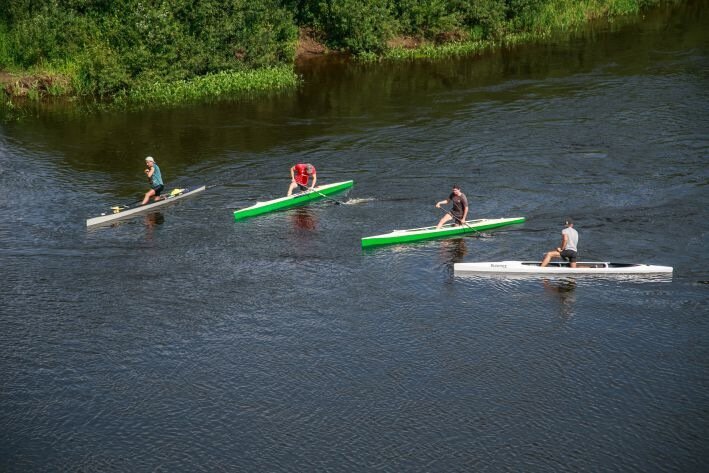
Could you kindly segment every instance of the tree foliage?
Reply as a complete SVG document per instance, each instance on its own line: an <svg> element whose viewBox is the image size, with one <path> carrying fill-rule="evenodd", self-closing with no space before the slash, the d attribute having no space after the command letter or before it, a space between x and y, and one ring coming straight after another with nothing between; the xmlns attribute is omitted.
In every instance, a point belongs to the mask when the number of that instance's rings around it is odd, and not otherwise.
<svg viewBox="0 0 709 473"><path fill-rule="evenodd" d="M122 0L0 0L0 69L11 68L29 70L45 67L68 71L74 77L76 90L104 95L151 83L185 80L226 71L244 71L293 63L299 28L308 28L317 32L330 48L358 53L382 53L396 36L411 36L437 43L500 38L511 33L548 30L561 9L575 9L582 17L588 9L609 14L626 14L661 0Z"/></svg>
<svg viewBox="0 0 709 473"><path fill-rule="evenodd" d="M5 26L0 32L0 40L7 44L5 56L0 56L0 68L12 66L27 69L46 64L71 64L82 84L80 88L101 94L113 93L132 84L189 79L211 73L245 70L293 62L297 32L292 13L275 0L126 0L119 2L105 0L0 0L0 19Z"/></svg>

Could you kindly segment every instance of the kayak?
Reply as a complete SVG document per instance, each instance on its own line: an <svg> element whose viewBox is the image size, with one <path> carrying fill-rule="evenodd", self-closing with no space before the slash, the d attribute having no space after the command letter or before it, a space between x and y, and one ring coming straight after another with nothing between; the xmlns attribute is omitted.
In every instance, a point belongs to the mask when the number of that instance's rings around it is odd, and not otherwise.
<svg viewBox="0 0 709 473"><path fill-rule="evenodd" d="M86 220L86 226L89 227L108 223L151 211L158 208L174 203L182 199L196 194L205 190L207 186L200 187L175 189L164 195L164 199L142 205L139 203L129 205L115 206L111 207L110 211L101 214L100 216L92 218Z"/></svg>
<svg viewBox="0 0 709 473"><path fill-rule="evenodd" d="M236 221L250 217L276 211L304 205L312 201L323 199L327 199L327 196L350 188L355 184L353 180L319 186L301 193L283 197L264 202L259 202L252 206L234 211L234 220Z"/></svg>
<svg viewBox="0 0 709 473"><path fill-rule="evenodd" d="M601 274L607 275L612 274L647 274L672 273L674 268L667 266L624 263L600 262L577 262L577 268L571 268L568 262L550 262L548 266L542 268L539 261L534 262L528 261L504 261L500 262L454 263L454 273L459 274L499 273L508 274Z"/></svg>
<svg viewBox="0 0 709 473"><path fill-rule="evenodd" d="M471 220L460 226L455 226L452 224L447 224L438 229L435 226L404 230L396 230L389 233L362 238L361 243L362 248L384 245L403 243L407 243L416 241L460 236L471 233L525 222L525 217L516 217L514 218L485 219Z"/></svg>

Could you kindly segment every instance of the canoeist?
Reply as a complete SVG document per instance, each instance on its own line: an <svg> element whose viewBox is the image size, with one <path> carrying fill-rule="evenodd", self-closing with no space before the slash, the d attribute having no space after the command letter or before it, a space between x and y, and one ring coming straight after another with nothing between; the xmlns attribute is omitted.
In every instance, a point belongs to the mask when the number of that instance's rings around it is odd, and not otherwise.
<svg viewBox="0 0 709 473"><path fill-rule="evenodd" d="M164 186L159 167L152 157L150 156L145 158L147 168L144 171L148 178L151 188L145 195L141 205L145 205L149 201L150 197L154 197L154 201L162 200L160 196L164 188Z"/></svg>
<svg viewBox="0 0 709 473"><path fill-rule="evenodd" d="M467 198L458 185L453 185L452 192L447 199L436 203L436 208L441 208L441 205L445 205L449 203L452 203L451 211L446 211L446 213L440 220L436 228L441 228L447 221L454 220L454 225L459 226L465 223L469 208Z"/></svg>
<svg viewBox="0 0 709 473"><path fill-rule="evenodd" d="M306 163L299 163L290 168L291 178L291 183L288 190L287 196L292 195L293 190L297 187L302 191L314 188L317 180L316 169L312 164ZM312 175L312 185L308 187L308 181Z"/></svg>
<svg viewBox="0 0 709 473"><path fill-rule="evenodd" d="M570 262L570 268L576 268L578 237L579 239L578 233L573 227L573 220L569 217L567 217L564 222L565 227L562 231L562 241L560 247L546 253L540 265L542 267L547 266L552 258L559 257Z"/></svg>

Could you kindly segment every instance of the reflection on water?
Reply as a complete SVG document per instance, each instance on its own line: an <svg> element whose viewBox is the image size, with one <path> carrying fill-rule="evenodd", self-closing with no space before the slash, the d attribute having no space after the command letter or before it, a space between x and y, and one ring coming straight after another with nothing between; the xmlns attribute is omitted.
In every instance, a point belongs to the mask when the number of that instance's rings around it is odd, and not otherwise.
<svg viewBox="0 0 709 473"><path fill-rule="evenodd" d="M156 226L161 225L165 222L165 218L162 212L152 212L145 215L144 220L145 225L146 229L146 239L151 240Z"/></svg>
<svg viewBox="0 0 709 473"><path fill-rule="evenodd" d="M293 210L290 214L290 219L294 229L308 231L314 231L316 228L317 221L311 209L307 207L302 207Z"/></svg>
<svg viewBox="0 0 709 473"><path fill-rule="evenodd" d="M553 295L558 299L559 303L560 314L563 318L568 319L574 315L573 308L575 301L576 303L575 290L577 285L575 278L565 278L556 280L545 278L544 277L542 281L545 292Z"/></svg>
<svg viewBox="0 0 709 473"><path fill-rule="evenodd" d="M464 257L468 252L465 240L464 238L455 238L457 239L440 240L439 257L442 263L451 265L451 270L454 263L462 262Z"/></svg>
<svg viewBox="0 0 709 473"><path fill-rule="evenodd" d="M163 212L152 212L145 215L144 221L146 225L151 228L156 225L160 225L165 222L165 218Z"/></svg>

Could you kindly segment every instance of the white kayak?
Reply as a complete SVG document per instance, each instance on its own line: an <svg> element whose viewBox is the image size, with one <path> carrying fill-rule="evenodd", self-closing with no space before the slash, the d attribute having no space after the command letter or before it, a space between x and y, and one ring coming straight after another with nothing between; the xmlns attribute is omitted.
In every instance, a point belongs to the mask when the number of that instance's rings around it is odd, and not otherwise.
<svg viewBox="0 0 709 473"><path fill-rule="evenodd" d="M542 268L539 261L503 261L495 262L455 263L454 272L458 274L475 274L486 273L509 274L599 274L607 275L612 274L646 274L673 273L673 267L641 264L602 262L577 262L576 268L571 268L568 262L550 262L548 266Z"/></svg>
<svg viewBox="0 0 709 473"><path fill-rule="evenodd" d="M151 202L144 205L135 204L133 205L117 206L111 207L109 212L104 213L100 216L92 218L86 220L86 226L89 227L109 223L118 220L130 217L137 214L141 214L176 202L182 199L193 195L205 190L207 186L201 186L194 188L189 188L175 189L165 195L165 198L156 202Z"/></svg>

